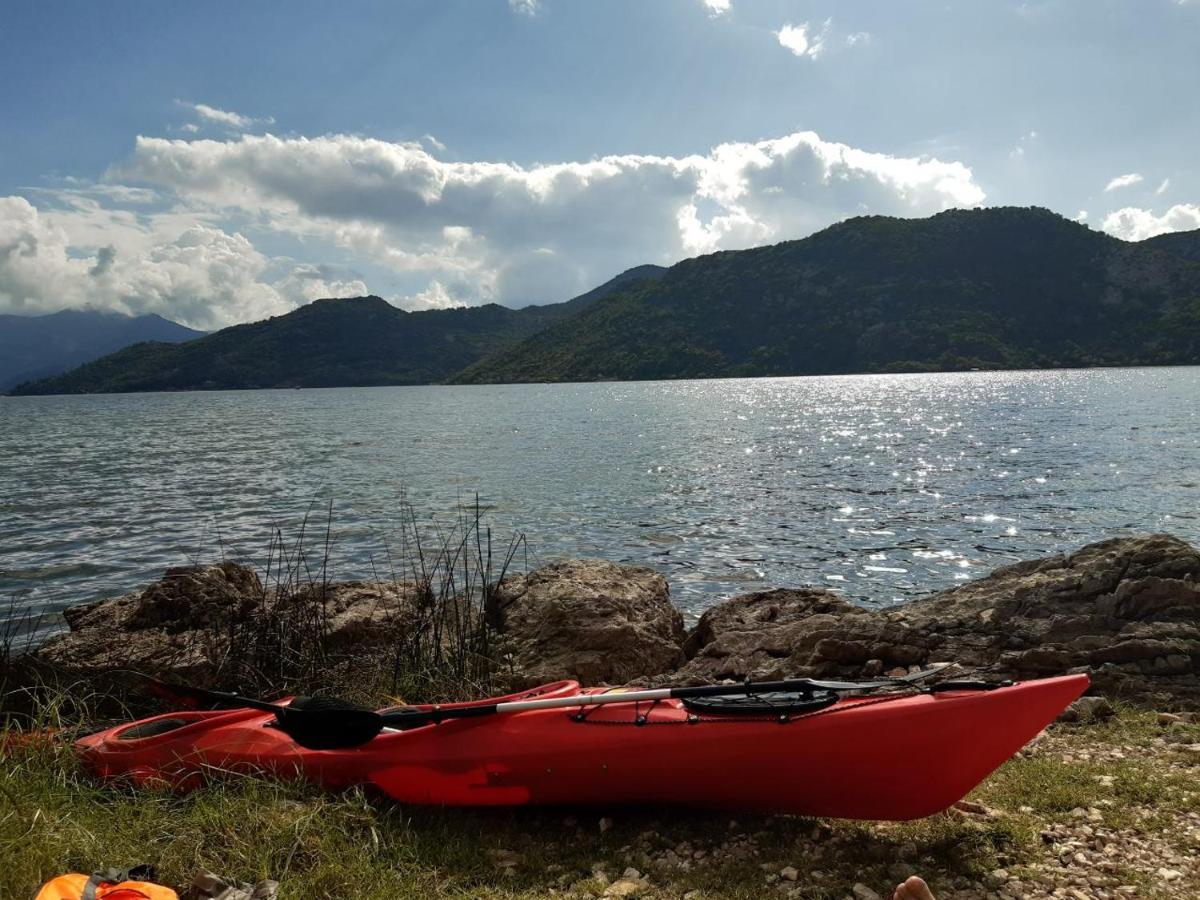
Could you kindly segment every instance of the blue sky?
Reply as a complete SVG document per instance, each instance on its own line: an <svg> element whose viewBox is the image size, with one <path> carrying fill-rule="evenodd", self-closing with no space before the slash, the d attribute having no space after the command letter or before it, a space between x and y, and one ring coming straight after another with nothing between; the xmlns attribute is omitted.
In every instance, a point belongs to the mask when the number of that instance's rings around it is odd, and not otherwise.
<svg viewBox="0 0 1200 900"><path fill-rule="evenodd" d="M794 238L863 212L915 216L954 206L1037 203L1126 239L1200 226L1200 0L1029 0L1023 3L787 2L780 0L451 0L326 3L9 2L0 29L0 311L39 313L76 305L155 313L206 328L282 313L318 296L377 293L408 309L497 301L515 306L566 299L633 265Z"/></svg>

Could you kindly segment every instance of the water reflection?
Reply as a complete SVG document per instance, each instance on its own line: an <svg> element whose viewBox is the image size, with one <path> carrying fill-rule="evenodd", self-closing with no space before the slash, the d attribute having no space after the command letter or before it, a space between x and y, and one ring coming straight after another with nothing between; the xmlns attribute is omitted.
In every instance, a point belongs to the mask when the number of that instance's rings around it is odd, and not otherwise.
<svg viewBox="0 0 1200 900"><path fill-rule="evenodd" d="M1161 529L1200 540L1200 430L1197 425L1198 368L1075 372L985 373L582 385L397 388L0 399L0 595L19 593L26 604L60 606L141 584L169 566L221 555L261 559L273 524L294 529L310 509L334 501L337 570L346 577L388 570L387 536L395 532L401 491L429 515L450 516L457 501L481 494L497 527L525 530L536 563L564 554L594 555L654 566L669 576L676 600L694 613L722 596L758 587L821 583L859 602L886 606L982 573L994 566L1128 530Z"/></svg>

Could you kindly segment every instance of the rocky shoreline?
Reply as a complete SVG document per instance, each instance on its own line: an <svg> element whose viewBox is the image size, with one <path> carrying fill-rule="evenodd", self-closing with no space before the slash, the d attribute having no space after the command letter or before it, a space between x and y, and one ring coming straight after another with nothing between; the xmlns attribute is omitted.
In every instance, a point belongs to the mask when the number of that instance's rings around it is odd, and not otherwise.
<svg viewBox="0 0 1200 900"><path fill-rule="evenodd" d="M734 597L709 609L690 632L672 602L667 579L652 570L587 559L570 559L502 581L488 606L497 655L517 682L530 683L573 677L586 684L763 678L783 676L874 676L950 659L983 677L1020 679L1086 670L1093 678L1093 692L1159 709L1200 710L1200 549L1165 533L1105 540L1080 549L1000 568L985 577L896 608L874 611L855 606L828 590L812 587L759 591ZM67 673L85 675L113 669L136 668L204 681L229 651L229 623L241 610L270 596L251 569L230 562L171 570L144 590L66 610L69 629L35 650L36 661ZM420 621L420 591L409 583L355 581L316 586L287 599L294 607L320 607L323 638L331 648L369 658Z"/></svg>

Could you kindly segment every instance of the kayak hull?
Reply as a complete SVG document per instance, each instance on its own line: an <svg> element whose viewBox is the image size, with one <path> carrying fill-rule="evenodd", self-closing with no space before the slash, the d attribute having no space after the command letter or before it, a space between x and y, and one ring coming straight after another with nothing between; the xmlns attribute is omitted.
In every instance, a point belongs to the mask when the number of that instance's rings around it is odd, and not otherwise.
<svg viewBox="0 0 1200 900"><path fill-rule="evenodd" d="M447 721L402 732L384 732L361 748L315 751L302 749L273 726L271 714L244 710L172 714L118 727L83 739L77 746L84 764L100 775L190 788L216 772L265 772L281 778L302 778L335 789L360 784L374 786L401 802L461 806L652 804L862 819L901 820L929 816L954 804L1029 741L1088 687L1087 675L1071 675L985 690L847 698L826 709L793 717L695 716L677 701L609 704L587 708L551 709ZM510 699L564 696L579 692L574 682L559 682ZM146 737L129 737L151 731L165 719L184 724Z"/></svg>

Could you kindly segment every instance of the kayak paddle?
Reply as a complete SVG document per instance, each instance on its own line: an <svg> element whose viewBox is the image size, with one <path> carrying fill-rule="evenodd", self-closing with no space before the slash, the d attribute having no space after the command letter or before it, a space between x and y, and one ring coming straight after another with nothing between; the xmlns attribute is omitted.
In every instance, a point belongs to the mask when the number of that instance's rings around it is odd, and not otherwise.
<svg viewBox="0 0 1200 900"><path fill-rule="evenodd" d="M140 676L156 694L189 701L260 710L275 714L277 727L303 747L316 750L349 748L367 743L385 729L402 730L445 721L543 709L588 707L608 704L790 692L795 693L836 692L867 693L915 683L933 676L953 663L938 663L928 669L896 677L863 682L817 680L805 678L717 685L684 686L598 694L583 694L564 697L446 707L406 707L376 711L334 698L304 697L285 705L249 698L237 694L167 683L144 675Z"/></svg>

